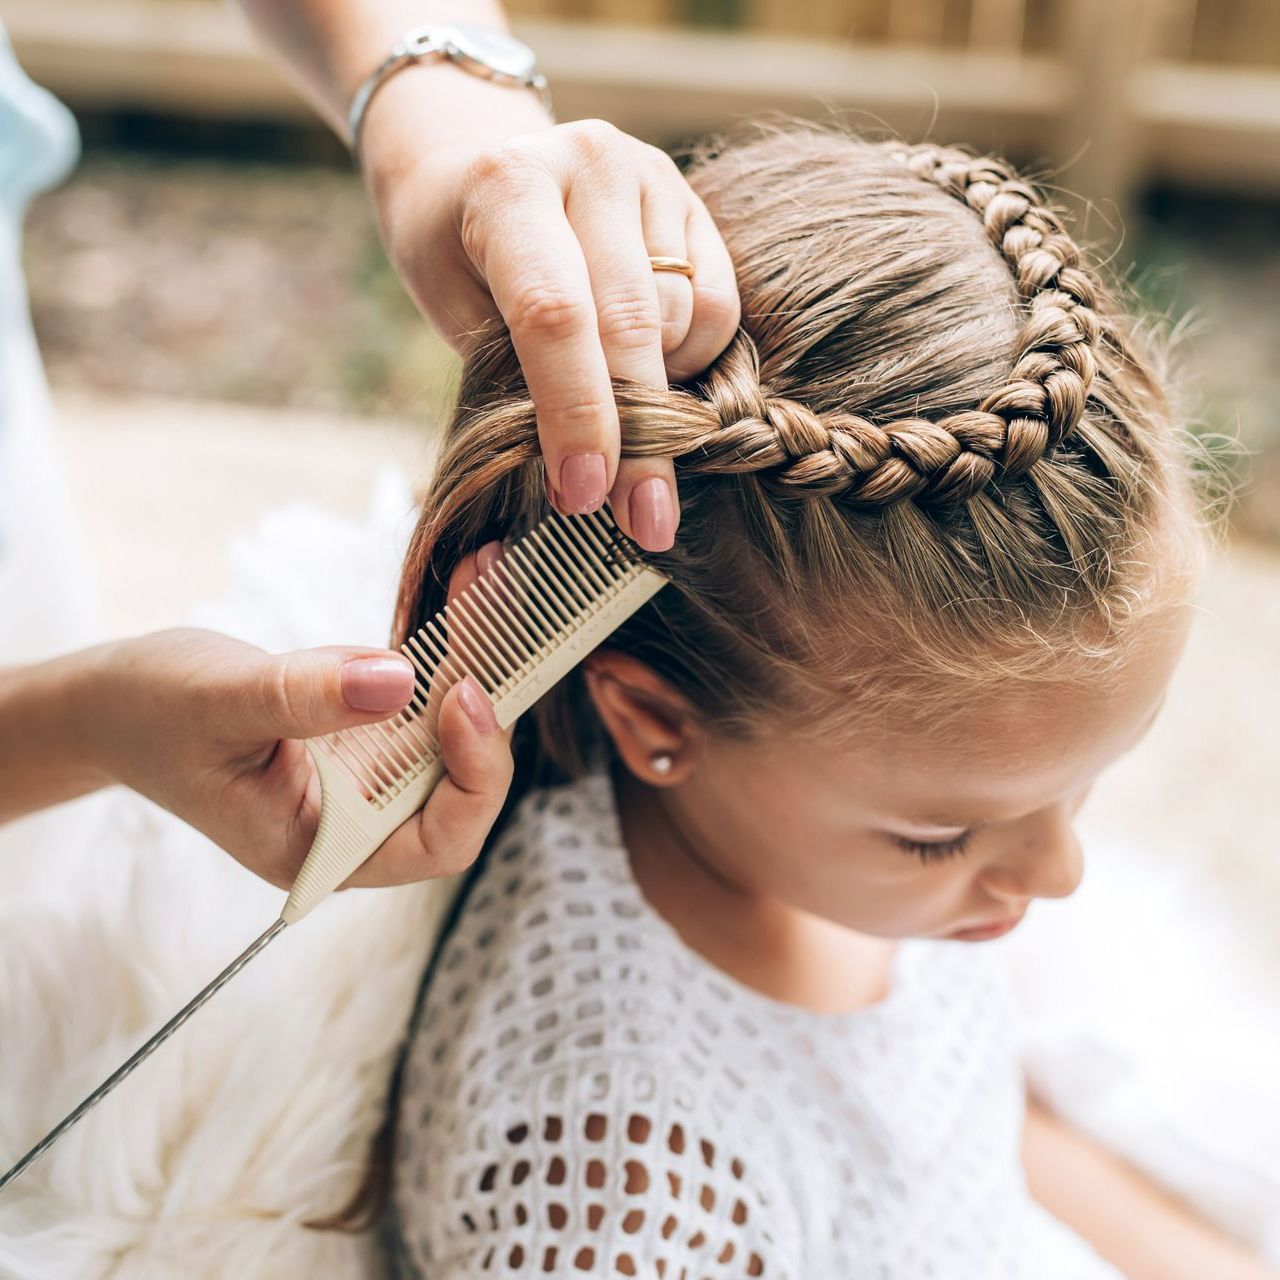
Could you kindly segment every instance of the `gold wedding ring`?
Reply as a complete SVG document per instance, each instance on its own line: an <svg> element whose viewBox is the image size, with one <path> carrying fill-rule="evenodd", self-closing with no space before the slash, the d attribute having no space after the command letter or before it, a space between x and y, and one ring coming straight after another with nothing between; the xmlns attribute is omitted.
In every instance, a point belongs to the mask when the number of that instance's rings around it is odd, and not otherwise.
<svg viewBox="0 0 1280 1280"><path fill-rule="evenodd" d="M652 270L656 272L662 271L678 273L688 278L692 279L694 272L693 264L689 261L682 258L666 256L650 256L649 260Z"/></svg>

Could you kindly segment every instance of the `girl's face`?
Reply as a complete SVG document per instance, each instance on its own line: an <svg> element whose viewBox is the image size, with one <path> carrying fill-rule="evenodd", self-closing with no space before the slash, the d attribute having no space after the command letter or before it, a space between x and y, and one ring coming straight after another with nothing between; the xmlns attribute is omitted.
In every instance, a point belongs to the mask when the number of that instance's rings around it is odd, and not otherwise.
<svg viewBox="0 0 1280 1280"><path fill-rule="evenodd" d="M1117 679L1097 691L1053 685L984 700L969 711L965 732L936 738L918 729L898 733L878 727L864 742L828 747L780 733L749 744L707 736L687 743L688 756L673 770L671 782L655 796L675 837L732 886L869 935L987 940L1014 928L1033 898L1066 897L1081 881L1083 859L1071 825L1095 778L1141 739L1154 719L1185 637L1185 609L1149 620Z"/></svg>

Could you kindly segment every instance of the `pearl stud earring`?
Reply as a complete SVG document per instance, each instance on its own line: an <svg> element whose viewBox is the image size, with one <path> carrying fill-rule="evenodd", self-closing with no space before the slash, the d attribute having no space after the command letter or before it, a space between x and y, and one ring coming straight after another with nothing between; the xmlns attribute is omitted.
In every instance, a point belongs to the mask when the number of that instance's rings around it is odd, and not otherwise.
<svg viewBox="0 0 1280 1280"><path fill-rule="evenodd" d="M674 762L672 755L659 752L661 753L654 753L651 757L650 763L655 772L661 775L665 775L671 772Z"/></svg>

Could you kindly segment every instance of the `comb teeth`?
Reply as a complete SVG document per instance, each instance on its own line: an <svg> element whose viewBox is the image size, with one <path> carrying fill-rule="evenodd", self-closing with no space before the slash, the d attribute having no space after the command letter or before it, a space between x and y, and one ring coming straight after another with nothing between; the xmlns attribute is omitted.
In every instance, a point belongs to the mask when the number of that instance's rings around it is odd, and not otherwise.
<svg viewBox="0 0 1280 1280"><path fill-rule="evenodd" d="M507 728L542 692L621 621L621 617L604 628L590 624L621 595L632 594L639 578L654 579L641 594L646 599L664 580L640 561L612 519L602 510L587 516L564 517L555 512L505 549L503 558L400 646L416 671L416 680L409 707L388 721L336 732L317 741L371 807L381 811L439 761L438 720L443 697L461 680L470 674L490 697L500 724ZM567 648L573 652L548 681L544 669L552 653Z"/></svg>

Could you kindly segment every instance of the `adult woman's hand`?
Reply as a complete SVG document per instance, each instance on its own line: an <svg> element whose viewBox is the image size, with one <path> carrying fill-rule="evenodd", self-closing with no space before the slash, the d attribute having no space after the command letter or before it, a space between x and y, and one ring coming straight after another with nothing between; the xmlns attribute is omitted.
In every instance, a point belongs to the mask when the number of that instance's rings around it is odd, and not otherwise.
<svg viewBox="0 0 1280 1280"><path fill-rule="evenodd" d="M89 678L98 693L84 702L96 725L83 738L108 779L144 794L200 830L255 873L282 888L289 888L314 839L321 798L319 778L301 739L386 719L407 704L413 683L413 669L403 657L389 652L331 648L270 655L242 642L211 632L179 629L129 641L104 649ZM439 736L447 772L422 811L398 830L349 880L355 886L399 884L461 871L474 859L505 798L511 775L511 754L486 695L470 679L449 692L440 707Z"/></svg>
<svg viewBox="0 0 1280 1280"><path fill-rule="evenodd" d="M668 460L619 459L619 423L609 378L620 377L657 387L690 379L705 369L732 339L741 313L734 272L724 243L701 202L668 156L599 120L553 125L538 97L527 89L495 84L437 58L389 75L369 101L361 129L360 158L391 258L413 299L456 349L463 350L487 320L500 315L510 331L533 398L551 498L565 514L592 511L608 496L618 524L647 550L669 549L679 520L673 470ZM503 32L507 20L499 0L238 0L256 29L316 107L347 140L347 113L357 89L410 28L461 22ZM651 269L650 256L686 259L693 267L692 279Z"/></svg>
<svg viewBox="0 0 1280 1280"><path fill-rule="evenodd" d="M341 729L385 720L407 705L413 686L413 668L401 655L381 650L329 647L274 656L228 636L188 628L119 641L30 668L0 672L0 821L111 784L126 784L202 831L249 869L281 888L290 886L314 838L322 796L318 775L302 740ZM487 696L470 678L449 691L441 703L438 733L447 772L420 813L401 827L352 877L350 885L400 884L461 871L475 858L503 803L511 780L510 734L500 730ZM466 586L499 548L494 544L464 559L450 584L451 595Z"/></svg>
<svg viewBox="0 0 1280 1280"><path fill-rule="evenodd" d="M617 522L643 547L657 551L671 547L679 518L673 468L667 459L619 458L619 426L610 377L623 377L658 388L696 376L724 349L739 323L739 303L733 268L723 241L704 206L667 155L599 120L528 131L495 143L484 140L424 149L413 164L387 163L379 131L390 104L375 102L366 124L364 152L390 258L423 311L458 350L491 318L499 314L509 330L533 399L551 499L565 514L593 511L609 496ZM685 259L693 264L693 277L651 269L650 255Z"/></svg>

